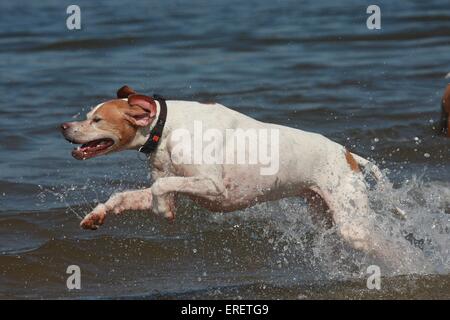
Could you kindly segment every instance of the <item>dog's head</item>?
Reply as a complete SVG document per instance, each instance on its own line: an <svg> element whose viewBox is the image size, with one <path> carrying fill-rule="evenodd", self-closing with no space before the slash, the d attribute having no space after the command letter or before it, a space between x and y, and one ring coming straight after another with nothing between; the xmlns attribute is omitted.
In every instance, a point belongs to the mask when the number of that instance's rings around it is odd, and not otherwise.
<svg viewBox="0 0 450 320"><path fill-rule="evenodd" d="M139 129L149 127L155 118L157 110L155 100L147 96L138 94L128 86L124 86L117 91L117 99L107 101L96 106L87 115L87 119L83 121L68 122L61 124L61 130L63 135L69 142L82 145L72 150L72 154L77 160L82 160L109 153L123 150L137 148L138 138L142 139L142 135Z"/></svg>

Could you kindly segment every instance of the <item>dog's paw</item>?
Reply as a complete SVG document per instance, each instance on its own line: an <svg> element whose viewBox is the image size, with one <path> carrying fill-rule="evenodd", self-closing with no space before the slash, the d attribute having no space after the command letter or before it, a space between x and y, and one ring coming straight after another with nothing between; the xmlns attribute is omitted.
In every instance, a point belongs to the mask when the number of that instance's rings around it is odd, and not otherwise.
<svg viewBox="0 0 450 320"><path fill-rule="evenodd" d="M101 225L102 225L106 216L106 208L103 204L99 204L92 212L85 216L85 218L81 221L80 226L85 229L96 230Z"/></svg>
<svg viewBox="0 0 450 320"><path fill-rule="evenodd" d="M176 207L175 198L172 196L171 198L170 196L167 202L169 209L169 211L165 213L165 218L170 222L174 222L176 214Z"/></svg>
<svg viewBox="0 0 450 320"><path fill-rule="evenodd" d="M158 216L163 217L170 221L173 221L175 217L175 204L173 198L169 196L157 196L153 195L152 212Z"/></svg>

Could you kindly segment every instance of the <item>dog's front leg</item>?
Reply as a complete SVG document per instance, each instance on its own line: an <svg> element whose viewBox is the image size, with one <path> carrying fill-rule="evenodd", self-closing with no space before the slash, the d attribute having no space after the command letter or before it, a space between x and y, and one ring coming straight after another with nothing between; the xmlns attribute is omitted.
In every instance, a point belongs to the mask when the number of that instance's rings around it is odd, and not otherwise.
<svg viewBox="0 0 450 320"><path fill-rule="evenodd" d="M141 190L129 191L114 194L106 203L97 205L92 212L87 215L81 222L80 225L82 228L94 230L102 225L106 216L111 213L120 214L128 210L147 210L152 208L152 193L151 188Z"/></svg>
<svg viewBox="0 0 450 320"><path fill-rule="evenodd" d="M153 194L152 201L153 201L152 206L152 211L159 216L161 216L172 222L175 218L176 211L175 210L175 194L173 193L167 193L165 194L161 194L157 196Z"/></svg>
<svg viewBox="0 0 450 320"><path fill-rule="evenodd" d="M223 184L220 180L213 177L197 177L164 177L157 179L152 186L153 202L153 210L156 214L161 215L171 220L173 220L175 216L174 207L174 193L182 193L195 196L216 197L226 197L226 190Z"/></svg>

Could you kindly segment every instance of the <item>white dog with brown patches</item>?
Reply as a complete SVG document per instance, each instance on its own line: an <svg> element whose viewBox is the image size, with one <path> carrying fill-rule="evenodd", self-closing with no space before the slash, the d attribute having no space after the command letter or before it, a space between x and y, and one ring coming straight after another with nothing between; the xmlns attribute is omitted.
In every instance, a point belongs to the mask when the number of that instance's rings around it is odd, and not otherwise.
<svg viewBox="0 0 450 320"><path fill-rule="evenodd" d="M315 219L322 218L329 224L334 224L342 237L354 248L373 253L382 258L391 260L401 258L402 250L395 250L395 245L387 242L376 230L375 220L370 215L366 185L360 167L367 167L378 178L382 177L378 168L366 160L350 152L340 145L320 135L278 125L260 122L219 104L207 104L183 101L167 101L167 115L163 132L156 149L149 157L154 184L149 188L115 194L103 204L99 205L81 221L81 227L88 229L97 229L109 214L119 214L128 210L150 210L169 219L174 219L176 212L176 194L184 194L211 211L229 212L248 207L260 202L295 196L305 197L310 205ZM89 112L85 121L65 123L61 125L63 136L71 142L82 145L71 152L76 159L85 159L127 149L137 150L145 144L161 113L161 103L147 96L138 94L126 86L118 90L117 98L100 104ZM224 133L229 129L273 129L279 132L278 146L268 146L279 150L279 171L272 175L261 175L261 164L209 164L175 163L174 149L177 147L172 136L176 130L182 129L194 136L194 121L201 121L205 129L214 129Z"/></svg>

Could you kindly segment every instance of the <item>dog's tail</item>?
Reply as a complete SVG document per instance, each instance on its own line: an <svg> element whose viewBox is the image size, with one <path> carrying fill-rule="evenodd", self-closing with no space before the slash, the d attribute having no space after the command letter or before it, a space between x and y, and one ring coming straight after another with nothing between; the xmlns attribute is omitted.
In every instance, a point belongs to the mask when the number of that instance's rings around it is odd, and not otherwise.
<svg viewBox="0 0 450 320"><path fill-rule="evenodd" d="M363 168L369 172L374 178L378 183L382 182L385 180L385 176L377 166L368 160L364 158L353 153L352 154L359 166Z"/></svg>
<svg viewBox="0 0 450 320"><path fill-rule="evenodd" d="M386 177L379 168L375 164L368 160L364 158L353 153L352 154L359 166L366 170L367 171L372 175L376 182L380 184L384 184L384 182L388 182L387 178ZM392 211L395 215L404 220L406 220L407 216L404 210L403 210L396 206L394 206L393 211Z"/></svg>

